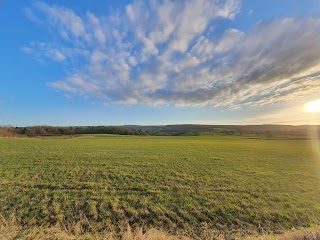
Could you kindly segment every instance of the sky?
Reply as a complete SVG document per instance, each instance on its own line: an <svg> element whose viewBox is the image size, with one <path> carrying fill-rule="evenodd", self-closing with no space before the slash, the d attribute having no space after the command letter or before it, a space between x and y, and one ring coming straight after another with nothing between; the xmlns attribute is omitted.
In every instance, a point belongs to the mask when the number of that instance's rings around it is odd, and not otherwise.
<svg viewBox="0 0 320 240"><path fill-rule="evenodd" d="M306 103L320 99L320 0L281 0L223 0L145 1L79 0L69 1L0 0L0 125L24 126L37 125L136 125L187 124L320 124L320 113L308 112Z"/></svg>

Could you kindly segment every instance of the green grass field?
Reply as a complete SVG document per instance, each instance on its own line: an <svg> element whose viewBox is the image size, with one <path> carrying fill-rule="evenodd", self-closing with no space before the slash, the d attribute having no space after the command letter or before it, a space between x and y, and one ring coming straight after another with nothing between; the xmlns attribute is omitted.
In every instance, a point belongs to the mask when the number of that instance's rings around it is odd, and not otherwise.
<svg viewBox="0 0 320 240"><path fill-rule="evenodd" d="M203 238L209 232L214 235L219 232L236 235L277 233L295 228L320 225L320 159L314 156L308 140L264 140L241 137L211 135L175 137L89 135L76 138L67 139L61 138L0 138L0 214L5 219L15 219L15 223L25 228L40 226L49 227L58 224L65 226L76 226L81 233L107 231L118 232L127 224L134 228L139 227L146 229L153 227L175 234L183 233L194 238Z"/></svg>

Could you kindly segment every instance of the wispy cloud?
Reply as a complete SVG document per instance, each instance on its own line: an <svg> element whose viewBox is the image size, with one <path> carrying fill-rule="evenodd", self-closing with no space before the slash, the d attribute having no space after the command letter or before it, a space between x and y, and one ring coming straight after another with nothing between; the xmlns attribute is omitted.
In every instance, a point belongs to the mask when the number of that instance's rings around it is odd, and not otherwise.
<svg viewBox="0 0 320 240"><path fill-rule="evenodd" d="M40 18L35 14L34 13L31 8L24 8L23 11L26 17L33 22L38 24L42 24L42 22Z"/></svg>
<svg viewBox="0 0 320 240"><path fill-rule="evenodd" d="M49 59L53 60L57 62L63 62L67 58L65 54L67 54L66 49L62 48L63 47L57 46L55 47L53 44L41 42L31 42L28 47L23 47L22 46L21 51L27 54L33 54L37 59L41 61L44 59ZM63 50L66 53L62 53Z"/></svg>
<svg viewBox="0 0 320 240"><path fill-rule="evenodd" d="M112 16L98 16L90 12L79 16L70 9L38 2L28 11L30 16L40 19L39 15L60 36L58 40L48 43L34 42L22 48L24 52L37 54L42 53L45 57L72 67L77 66L72 74L51 84L54 88L75 94L97 97L104 102L127 104L148 104L155 105L166 104L202 106L207 105L236 107L246 105L263 105L304 96L311 93L320 92L320 19L311 18L305 19L296 19L292 18L276 19L259 23L246 33L235 29L227 29L221 37L215 34L214 29L217 19L233 20L238 12L240 5L239 0L212 1L198 0L191 1L134 1L126 6L123 11Z"/></svg>
<svg viewBox="0 0 320 240"><path fill-rule="evenodd" d="M84 24L81 18L78 16L71 10L61 7L54 6L50 6L45 3L41 2L36 2L35 6L39 10L46 14L47 20L49 20L49 23L55 26L57 26L62 37L68 39L72 39L72 37L80 38L84 39L88 41L90 40L90 35L86 32Z"/></svg>

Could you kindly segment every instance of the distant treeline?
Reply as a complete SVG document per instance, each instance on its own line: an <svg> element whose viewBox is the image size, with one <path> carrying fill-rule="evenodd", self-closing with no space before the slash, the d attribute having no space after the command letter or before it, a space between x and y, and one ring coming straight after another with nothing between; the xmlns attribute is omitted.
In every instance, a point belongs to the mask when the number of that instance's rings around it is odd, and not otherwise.
<svg viewBox="0 0 320 240"><path fill-rule="evenodd" d="M320 126L311 126L271 125L200 125L187 124L183 125L171 125L149 126L130 125L124 126L73 126L67 127L45 126L15 127L7 127L9 126L0 127L0 136L4 137L19 136L31 136L29 137L44 136L78 135L85 134L108 134L131 135L144 135L167 136L180 136L191 135L196 136L203 132L227 135L255 135L268 138L271 137L288 136L296 138L305 138L309 137L311 131L320 135Z"/></svg>
<svg viewBox="0 0 320 240"><path fill-rule="evenodd" d="M44 126L32 126L28 127L0 127L0 137L3 131L3 136L24 135L32 137L37 136L53 136L70 135L93 134L109 134L130 135L134 135L143 134L134 130L121 126L78 126L66 127Z"/></svg>
<svg viewBox="0 0 320 240"><path fill-rule="evenodd" d="M1 127L0 125L0 137L13 137L15 136L15 132L14 128L5 126Z"/></svg>
<svg viewBox="0 0 320 240"><path fill-rule="evenodd" d="M185 124L180 125L169 125L149 126L129 125L125 126L136 131L146 132L150 135L172 136L191 135L198 135L205 132L208 133L213 133L225 135L254 135L264 137L271 137L288 136L300 138L305 138L309 137L311 131L316 131L320 136L320 126L316 126L302 125L298 126L286 125L207 125Z"/></svg>

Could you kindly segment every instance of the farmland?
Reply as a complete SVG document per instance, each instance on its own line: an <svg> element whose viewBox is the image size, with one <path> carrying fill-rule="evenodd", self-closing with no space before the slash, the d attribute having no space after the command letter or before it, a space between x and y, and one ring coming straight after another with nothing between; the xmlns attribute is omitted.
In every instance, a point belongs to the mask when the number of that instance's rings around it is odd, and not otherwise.
<svg viewBox="0 0 320 240"><path fill-rule="evenodd" d="M129 136L107 135L85 135L74 138L55 137L33 138L0 138L0 213L2 218L9 220L13 218L15 223L23 228L60 226L64 226L75 234L107 232L119 232L129 224L133 228L141 227L146 230L153 227L177 235L184 235L196 238L214 237L223 234L234 236L262 234L275 234L295 228L310 227L320 224L320 164L318 156L314 155L309 140L269 139L255 139L242 136L227 136L214 134L199 136Z"/></svg>

